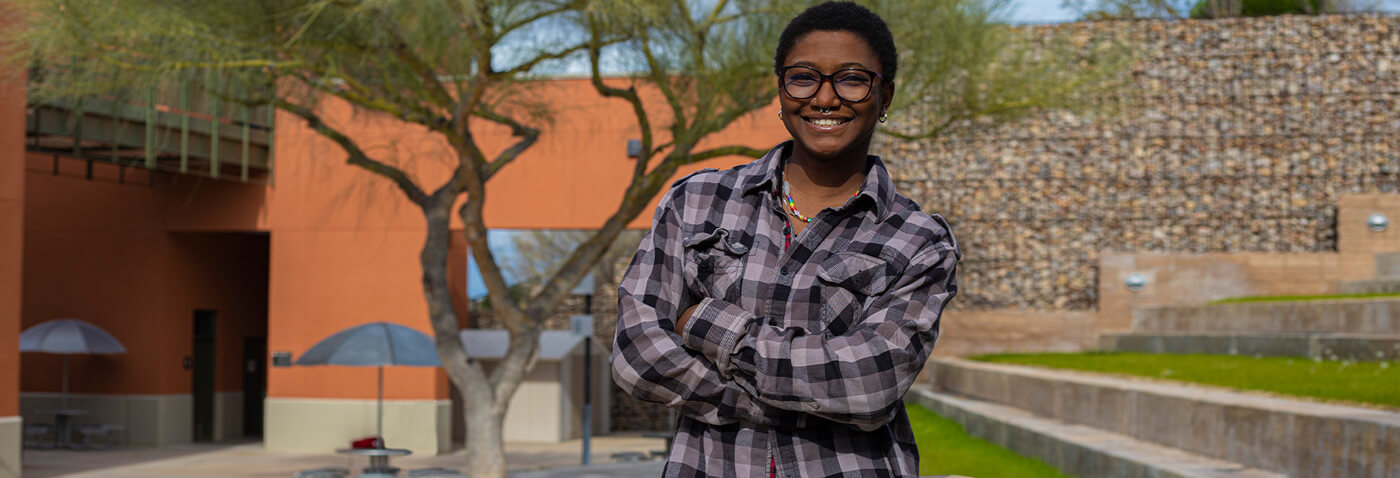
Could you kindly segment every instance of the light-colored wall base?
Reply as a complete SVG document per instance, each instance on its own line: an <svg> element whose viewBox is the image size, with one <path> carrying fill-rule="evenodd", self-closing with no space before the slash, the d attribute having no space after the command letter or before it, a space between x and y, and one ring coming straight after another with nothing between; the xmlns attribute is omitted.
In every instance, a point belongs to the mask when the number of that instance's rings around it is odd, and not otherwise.
<svg viewBox="0 0 1400 478"><path fill-rule="evenodd" d="M133 445L157 446L190 442L192 438L192 397L186 394L170 395L133 395L69 394L67 407L90 410L90 414L72 417L70 424L96 423L125 425L127 432L127 441ZM59 408L61 400L59 393L20 393L21 412L25 420L34 423L53 423L54 416L35 414L36 409Z"/></svg>
<svg viewBox="0 0 1400 478"><path fill-rule="evenodd" d="M243 435L243 422L244 402L242 390L232 392L219 392L215 394L214 441L228 441L241 439Z"/></svg>
<svg viewBox="0 0 1400 478"><path fill-rule="evenodd" d="M8 417L0 417L0 478L19 478L21 473L22 465L21 461L23 421L18 415Z"/></svg>
<svg viewBox="0 0 1400 478"><path fill-rule="evenodd" d="M324 453L348 447L353 440L374 435L376 427L376 400L268 398L265 403L264 445L268 450ZM450 427L451 413L449 400L385 400L384 405L384 436L386 447L411 449L415 454L435 455L450 452Z"/></svg>

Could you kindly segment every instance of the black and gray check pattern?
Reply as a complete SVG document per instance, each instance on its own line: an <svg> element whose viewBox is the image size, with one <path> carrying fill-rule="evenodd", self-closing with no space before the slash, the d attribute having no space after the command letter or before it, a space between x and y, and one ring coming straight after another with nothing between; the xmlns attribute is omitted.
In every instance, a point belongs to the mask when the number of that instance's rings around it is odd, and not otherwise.
<svg viewBox="0 0 1400 478"><path fill-rule="evenodd" d="M960 255L954 238L941 216L924 214L914 202L897 194L881 160L871 156L861 193L839 208L822 210L785 251L783 240L784 212L777 198L779 171L792 143L787 141L756 161L727 171L705 170L678 181L663 197L653 223L620 285L617 334L612 359L614 377L621 389L640 399L662 403L679 411L678 430L665 472L666 477L767 477L771 458L782 477L871 476L918 476L918 453L902 401L938 339L940 313L956 292L955 267ZM698 305L682 336L674 332L674 322L690 305Z"/></svg>

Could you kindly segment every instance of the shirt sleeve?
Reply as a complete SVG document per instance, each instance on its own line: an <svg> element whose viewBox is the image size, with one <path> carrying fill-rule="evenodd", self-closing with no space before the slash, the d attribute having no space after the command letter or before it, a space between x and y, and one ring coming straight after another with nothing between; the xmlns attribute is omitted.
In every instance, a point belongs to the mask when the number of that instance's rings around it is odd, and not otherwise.
<svg viewBox="0 0 1400 478"><path fill-rule="evenodd" d="M941 312L957 291L955 272L958 254L950 233L944 239L922 249L888 291L872 299L857 324L841 335L811 333L801 328L784 328L768 325L735 304L713 299L702 299L685 328L685 346L710 358L724 374L763 403L787 410L804 412L869 431L877 429L893 419L902 399L925 364L938 337Z"/></svg>
<svg viewBox="0 0 1400 478"><path fill-rule="evenodd" d="M638 399L661 403L689 417L714 425L745 422L763 425L801 426L806 416L763 404L732 381L721 376L713 363L698 352L684 347L674 330L676 321L684 310L694 303L696 294L686 290L682 267L684 259L679 214L673 204L682 187L676 186L664 196L657 210L652 229L644 238L620 284L617 329L611 360L614 380L623 391Z"/></svg>

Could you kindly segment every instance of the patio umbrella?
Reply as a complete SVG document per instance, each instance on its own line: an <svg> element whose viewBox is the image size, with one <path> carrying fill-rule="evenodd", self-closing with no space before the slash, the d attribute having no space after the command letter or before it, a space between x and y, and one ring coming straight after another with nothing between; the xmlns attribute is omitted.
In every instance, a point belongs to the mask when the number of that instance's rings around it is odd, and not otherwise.
<svg viewBox="0 0 1400 478"><path fill-rule="evenodd" d="M81 354L123 354L127 352L122 343L100 327L78 319L62 318L47 321L34 325L20 334L20 352L37 352L63 355L63 364L61 408L67 408L68 374L68 355Z"/></svg>
<svg viewBox="0 0 1400 478"><path fill-rule="evenodd" d="M384 322L375 322L354 327L340 331L315 344L296 361L296 365L324 365L373 366L378 368L377 441L382 448L383 367L393 365L438 367L442 365L431 337L408 327Z"/></svg>

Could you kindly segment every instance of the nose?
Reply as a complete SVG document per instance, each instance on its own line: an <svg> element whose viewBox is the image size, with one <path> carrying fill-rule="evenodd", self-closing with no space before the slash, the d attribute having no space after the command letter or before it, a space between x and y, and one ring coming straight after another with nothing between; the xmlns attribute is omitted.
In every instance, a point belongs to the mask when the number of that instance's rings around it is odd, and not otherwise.
<svg viewBox="0 0 1400 478"><path fill-rule="evenodd" d="M835 91L834 78L823 78L821 82L818 86L818 90L814 96L809 99L809 104L814 107L828 109L833 109L841 105L841 100Z"/></svg>

